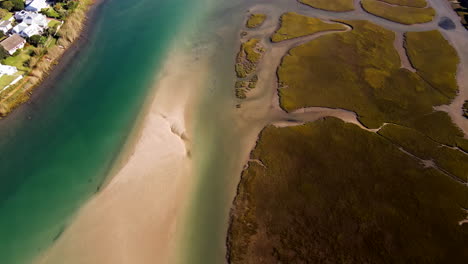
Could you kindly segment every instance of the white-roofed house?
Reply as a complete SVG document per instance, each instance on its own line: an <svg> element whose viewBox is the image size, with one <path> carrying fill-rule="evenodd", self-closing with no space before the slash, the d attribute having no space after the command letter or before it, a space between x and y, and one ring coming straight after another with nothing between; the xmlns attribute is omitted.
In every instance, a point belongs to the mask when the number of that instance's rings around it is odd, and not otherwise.
<svg viewBox="0 0 468 264"><path fill-rule="evenodd" d="M26 40L21 37L21 36L17 34L13 34L13 35L9 37L1 42L0 41L0 46L1 46L8 52L12 55L17 50L23 48L26 42Z"/></svg>
<svg viewBox="0 0 468 264"><path fill-rule="evenodd" d="M43 31L43 29L37 25L35 24L33 24L24 29L20 32L20 35L25 38L29 38L35 35L42 35Z"/></svg>
<svg viewBox="0 0 468 264"><path fill-rule="evenodd" d="M11 28L12 30L12 22L8 20L4 20L0 22L0 31L4 32L2 33L7 33Z"/></svg>
<svg viewBox="0 0 468 264"><path fill-rule="evenodd" d="M6 65L0 64L0 76L3 75L12 75L18 72L17 68L13 66Z"/></svg>
<svg viewBox="0 0 468 264"><path fill-rule="evenodd" d="M17 21L21 21L23 20L25 16L29 15L29 14L33 12L24 11L26 10L20 10L22 11L15 12L14 17Z"/></svg>
<svg viewBox="0 0 468 264"><path fill-rule="evenodd" d="M44 28L48 28L47 27L48 22L46 16L43 15L38 13L34 13L28 12L23 18L22 22L14 27L13 26L12 32L16 34L18 34L25 38L28 38L34 35L40 35L44 32Z"/></svg>
<svg viewBox="0 0 468 264"><path fill-rule="evenodd" d="M29 25L35 24L41 27L47 27L48 22L46 16L38 13L31 13L27 15L26 15L23 20L23 23L25 23Z"/></svg>
<svg viewBox="0 0 468 264"><path fill-rule="evenodd" d="M42 11L40 10L48 8L51 6L45 1L47 0L34 0L28 4L25 8L26 11L30 11L37 12Z"/></svg>
<svg viewBox="0 0 468 264"><path fill-rule="evenodd" d="M16 34L20 34L22 31L28 27L29 27L29 25L23 22L16 25L16 26L12 28L12 33Z"/></svg>

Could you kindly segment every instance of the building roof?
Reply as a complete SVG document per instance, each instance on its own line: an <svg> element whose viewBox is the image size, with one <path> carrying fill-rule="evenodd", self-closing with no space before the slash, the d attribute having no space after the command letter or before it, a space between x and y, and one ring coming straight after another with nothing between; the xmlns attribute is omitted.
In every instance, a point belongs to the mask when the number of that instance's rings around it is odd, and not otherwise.
<svg viewBox="0 0 468 264"><path fill-rule="evenodd" d="M5 20L4 20L0 22L0 27L5 27L11 24L11 21Z"/></svg>
<svg viewBox="0 0 468 264"><path fill-rule="evenodd" d="M13 32L15 33L19 33L28 27L30 26L27 23L23 22L19 24L18 24L14 27L13 28Z"/></svg>
<svg viewBox="0 0 468 264"><path fill-rule="evenodd" d="M38 13L32 13L28 14L24 17L23 22L27 23L29 25L34 24L38 24L39 26L43 26L47 25L47 20L46 16Z"/></svg>
<svg viewBox="0 0 468 264"><path fill-rule="evenodd" d="M7 74L7 75L16 73L17 72L17 68L13 66L0 64L0 74Z"/></svg>
<svg viewBox="0 0 468 264"><path fill-rule="evenodd" d="M24 17L25 16L29 14L30 12L28 11L23 10L15 12L15 16L14 14L15 19L20 20L22 20Z"/></svg>
<svg viewBox="0 0 468 264"><path fill-rule="evenodd" d="M46 16L42 14L33 12L28 12L27 14L26 12L25 18L36 19L36 18L40 18L44 17L45 18Z"/></svg>
<svg viewBox="0 0 468 264"><path fill-rule="evenodd" d="M26 10L31 10L31 9L40 11L40 10L44 8L48 8L49 6L46 2L45 0L33 0L28 6L27 4Z"/></svg>
<svg viewBox="0 0 468 264"><path fill-rule="evenodd" d="M32 37L30 36L41 34L41 29L38 25L34 24L33 24L29 26L22 31L21 35L29 37Z"/></svg>
<svg viewBox="0 0 468 264"><path fill-rule="evenodd" d="M13 35L9 37L1 42L0 41L0 45L4 47L7 51L11 50L15 48L22 43L26 42L25 41L21 36L17 34L13 34Z"/></svg>

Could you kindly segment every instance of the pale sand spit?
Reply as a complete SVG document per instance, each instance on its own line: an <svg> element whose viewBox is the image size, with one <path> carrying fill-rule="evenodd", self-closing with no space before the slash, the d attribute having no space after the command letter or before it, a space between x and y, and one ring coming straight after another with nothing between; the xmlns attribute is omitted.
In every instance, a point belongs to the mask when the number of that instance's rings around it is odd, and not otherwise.
<svg viewBox="0 0 468 264"><path fill-rule="evenodd" d="M189 151L190 143L188 139L190 134L187 130L188 119L192 118L186 107L194 102L193 90L203 86L206 69L199 60L196 64L189 56L173 54L168 56L168 60L156 84L154 96L146 110L136 133L133 147L127 151L125 162L103 190L90 199L88 203L83 206L62 235L51 248L39 257L35 263L44 264L66 263L71 264L84 264L97 263L101 264L156 263L173 263L176 256L175 251L178 236L184 231L181 224L186 212L193 182L191 170L192 166Z"/></svg>

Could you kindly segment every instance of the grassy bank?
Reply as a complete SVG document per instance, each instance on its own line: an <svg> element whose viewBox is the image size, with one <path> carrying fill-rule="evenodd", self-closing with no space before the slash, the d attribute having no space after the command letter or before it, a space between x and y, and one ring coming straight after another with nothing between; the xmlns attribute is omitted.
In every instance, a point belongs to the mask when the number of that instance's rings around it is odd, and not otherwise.
<svg viewBox="0 0 468 264"><path fill-rule="evenodd" d="M0 116L5 116L21 104L27 101L30 97L33 91L48 74L58 62L58 61L65 51L79 36L83 28L87 11L94 2L94 0L81 0L76 8L66 19L64 23L56 35L56 39L49 38L47 44L41 47L35 48L31 46L27 47L21 51L21 56L14 58L7 58L15 61L10 63L18 66L20 70L26 71L26 76L18 83L3 91L0 100Z"/></svg>

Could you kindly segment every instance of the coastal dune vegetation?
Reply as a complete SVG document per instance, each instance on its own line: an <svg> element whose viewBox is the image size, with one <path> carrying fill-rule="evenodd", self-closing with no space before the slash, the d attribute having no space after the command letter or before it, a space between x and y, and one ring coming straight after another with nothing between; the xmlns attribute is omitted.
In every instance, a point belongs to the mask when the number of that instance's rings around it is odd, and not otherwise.
<svg viewBox="0 0 468 264"><path fill-rule="evenodd" d="M91 0L76 1L72 12L67 13L63 18L64 22L58 31L53 31L58 29L58 24L52 25L49 39L36 47L27 47L20 52L20 57L12 59L18 64L20 70L25 71L25 77L21 81L2 92L0 99L0 116L5 116L20 104L26 102L31 95L34 88L45 78L52 68L56 65L66 49L79 37L86 17L86 12L90 6L95 1Z"/></svg>
<svg viewBox="0 0 468 264"><path fill-rule="evenodd" d="M326 0L298 0L302 3L310 6L314 8L321 9L329 11L342 12L350 11L354 10L354 0L332 0L334 1Z"/></svg>
<svg viewBox="0 0 468 264"><path fill-rule="evenodd" d="M328 23L323 21L319 19L301 15L293 12L289 12L282 15L280 19L280 28L272 35L271 40L274 42L279 42L281 41L309 35L320 32L329 31L343 31L347 29L345 25L338 23Z"/></svg>
<svg viewBox="0 0 468 264"><path fill-rule="evenodd" d="M379 0L362 0L361 3L363 9L372 14L385 19L399 23L408 25L415 24L426 23L432 21L435 15L435 10L430 7L424 8L420 8L407 6L393 5L383 2Z"/></svg>

